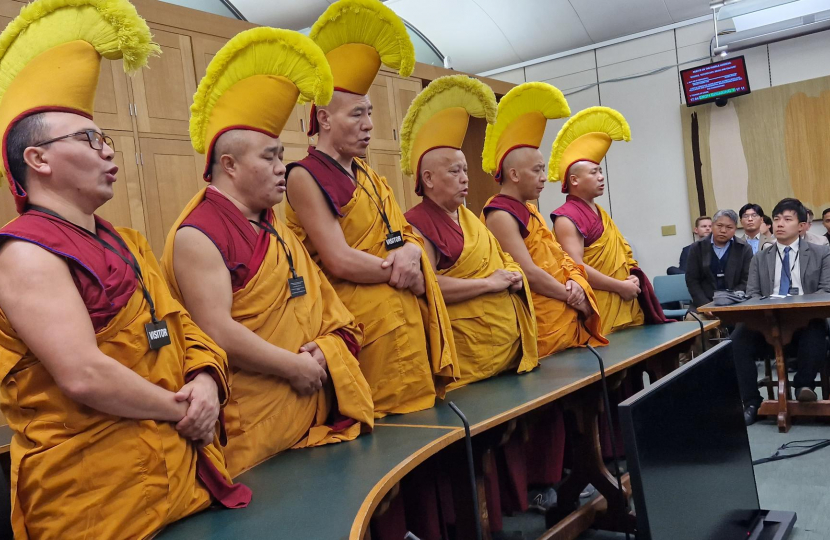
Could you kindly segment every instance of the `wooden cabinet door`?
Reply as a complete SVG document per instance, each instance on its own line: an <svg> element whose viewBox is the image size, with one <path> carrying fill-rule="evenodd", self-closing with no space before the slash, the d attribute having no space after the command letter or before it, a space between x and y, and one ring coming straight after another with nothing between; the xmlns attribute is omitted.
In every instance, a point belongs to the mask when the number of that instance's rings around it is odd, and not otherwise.
<svg viewBox="0 0 830 540"><path fill-rule="evenodd" d="M300 145L305 151L309 144L309 138L307 134L309 127L311 104L296 104L280 136L281 141L287 145Z"/></svg>
<svg viewBox="0 0 830 540"><path fill-rule="evenodd" d="M162 55L149 58L148 69L139 70L132 79L132 85L138 129L140 133L189 135L189 110L196 87L193 53L190 36L153 29L154 40L162 47Z"/></svg>
<svg viewBox="0 0 830 540"><path fill-rule="evenodd" d="M402 174L400 163L401 155L397 153L382 152L374 150L369 153L368 159L370 165L377 174L386 178L387 182L392 189L396 200L403 211L405 212L419 202L420 198L415 195L414 191L415 185L411 178Z"/></svg>
<svg viewBox="0 0 830 540"><path fill-rule="evenodd" d="M147 214L147 225L148 239L154 252L159 256L162 252L166 235L185 206L197 191L206 186L202 176L204 169L204 156L195 153L189 141L140 137L139 141L145 192L145 206Z"/></svg>
<svg viewBox="0 0 830 540"><path fill-rule="evenodd" d="M401 125L410 105L414 99L422 91L422 84L420 80L414 79L407 79L393 78L392 83L394 102L394 106L397 120L398 132L399 135Z"/></svg>
<svg viewBox="0 0 830 540"><path fill-rule="evenodd" d="M94 103L94 122L103 130L111 130L132 131L133 128L127 77L123 70L123 60L114 61L102 59L98 85Z"/></svg>
<svg viewBox="0 0 830 540"><path fill-rule="evenodd" d="M97 210L96 214L115 225L132 228L146 236L146 230L142 192L134 138L132 132L109 132L115 145L115 152L114 161L119 168L116 181L113 185L114 195L112 199Z"/></svg>
<svg viewBox="0 0 830 540"><path fill-rule="evenodd" d="M195 71L195 78L197 85L205 75L208 65L216 54L228 41L220 37L199 35L193 35L192 40L193 60Z"/></svg>
<svg viewBox="0 0 830 540"><path fill-rule="evenodd" d="M394 77L379 74L370 88L369 97L373 106L372 119L374 127L371 135L369 150L378 150L392 152L400 152L398 137L399 133L399 121L396 116L393 83Z"/></svg>

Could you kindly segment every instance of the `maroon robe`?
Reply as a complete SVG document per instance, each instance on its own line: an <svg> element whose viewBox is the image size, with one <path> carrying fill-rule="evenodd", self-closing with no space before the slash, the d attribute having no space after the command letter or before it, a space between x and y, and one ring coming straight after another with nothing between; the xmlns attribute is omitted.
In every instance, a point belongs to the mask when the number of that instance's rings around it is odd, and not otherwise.
<svg viewBox="0 0 830 540"><path fill-rule="evenodd" d="M451 267L456 263L464 248L464 237L462 228L439 206L429 198L424 197L422 202L405 213L406 220L421 232L424 237L431 242L438 252L437 270L443 270Z"/></svg>
<svg viewBox="0 0 830 540"><path fill-rule="evenodd" d="M600 238L604 231L604 226L598 212L591 208L588 203L578 197L572 195L568 195L564 204L551 213L551 219L554 224L557 217L566 217L572 221L584 239L584 246L587 247Z"/></svg>
<svg viewBox="0 0 830 540"><path fill-rule="evenodd" d="M483 212L486 217L492 210L502 210L513 216L519 224L521 236L525 238L529 235L528 226L531 214L526 205L514 198L503 194L498 194L490 201L488 205L484 207Z"/></svg>
<svg viewBox="0 0 830 540"><path fill-rule="evenodd" d="M334 163L332 158L310 146L308 150L308 156L301 160L287 165L286 178L288 178L292 169L296 167L304 168L315 180L325 195L333 212L339 217L343 217L342 208L348 204L357 188L352 179Z"/></svg>

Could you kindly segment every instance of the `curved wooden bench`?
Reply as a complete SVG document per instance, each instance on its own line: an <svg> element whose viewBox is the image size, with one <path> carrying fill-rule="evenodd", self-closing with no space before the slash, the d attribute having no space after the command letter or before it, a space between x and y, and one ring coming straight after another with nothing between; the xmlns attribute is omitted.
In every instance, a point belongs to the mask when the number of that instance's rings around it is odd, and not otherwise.
<svg viewBox="0 0 830 540"><path fill-rule="evenodd" d="M464 437L460 421L446 403L450 399L464 412L470 423L473 436L527 413L597 382L600 378L597 360L587 349L571 349L544 359L538 369L526 375L497 377L453 391L432 409L378 420L374 433L351 442L284 453L261 464L236 479L248 485L255 493L251 505L243 510L210 510L174 524L159 534L158 538L187 540L196 539L283 538L362 540L367 533L373 512L397 482L418 465L450 444ZM681 322L670 324L633 328L612 335L609 346L598 349L604 360L607 375L612 375L645 362L670 362L700 334L698 323ZM706 329L715 327L718 322L708 322Z"/></svg>

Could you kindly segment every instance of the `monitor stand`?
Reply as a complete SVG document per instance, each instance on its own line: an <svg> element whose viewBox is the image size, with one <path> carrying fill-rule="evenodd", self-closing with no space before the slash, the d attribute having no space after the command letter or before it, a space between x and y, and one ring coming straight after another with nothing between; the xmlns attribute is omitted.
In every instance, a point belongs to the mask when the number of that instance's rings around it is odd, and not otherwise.
<svg viewBox="0 0 830 540"><path fill-rule="evenodd" d="M762 518L748 538L748 540L784 540L788 538L794 526L797 517L795 512L761 510Z"/></svg>

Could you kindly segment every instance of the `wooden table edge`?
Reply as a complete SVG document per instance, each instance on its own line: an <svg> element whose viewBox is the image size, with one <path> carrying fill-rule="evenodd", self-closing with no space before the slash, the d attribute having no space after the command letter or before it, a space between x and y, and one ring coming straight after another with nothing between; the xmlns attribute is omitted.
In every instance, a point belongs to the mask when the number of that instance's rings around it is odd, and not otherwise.
<svg viewBox="0 0 830 540"><path fill-rule="evenodd" d="M464 438L464 428L457 427L439 437L412 454L399 463L381 478L365 497L352 524L349 536L349 540L363 540L367 532L372 515L384 496L391 490L393 486L416 467L441 450L453 443Z"/></svg>

